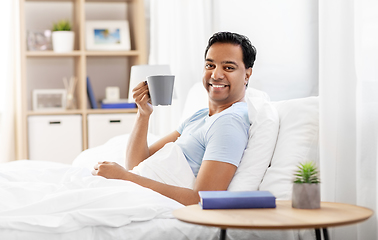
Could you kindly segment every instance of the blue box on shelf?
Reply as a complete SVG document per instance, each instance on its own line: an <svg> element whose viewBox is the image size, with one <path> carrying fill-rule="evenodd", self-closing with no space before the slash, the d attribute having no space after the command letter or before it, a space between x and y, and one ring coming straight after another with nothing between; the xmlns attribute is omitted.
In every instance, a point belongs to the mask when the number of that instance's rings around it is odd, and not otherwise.
<svg viewBox="0 0 378 240"><path fill-rule="evenodd" d="M111 101L104 99L101 104L101 108L104 109L119 109L132 108L136 108L136 103L132 102L128 102L128 100L127 99L111 100Z"/></svg>

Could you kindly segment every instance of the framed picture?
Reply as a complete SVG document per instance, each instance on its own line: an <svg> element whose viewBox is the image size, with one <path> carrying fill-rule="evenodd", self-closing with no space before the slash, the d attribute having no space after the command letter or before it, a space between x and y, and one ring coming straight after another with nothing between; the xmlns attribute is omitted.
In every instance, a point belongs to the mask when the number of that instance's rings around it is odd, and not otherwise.
<svg viewBox="0 0 378 240"><path fill-rule="evenodd" d="M118 50L122 50L126 51L131 49L130 38L130 34L128 21L86 21L86 50L102 50L107 51Z"/></svg>
<svg viewBox="0 0 378 240"><path fill-rule="evenodd" d="M52 50L51 35L51 30L43 30L37 31L29 30L27 33L27 42L28 50L31 51L39 51Z"/></svg>
<svg viewBox="0 0 378 240"><path fill-rule="evenodd" d="M40 111L59 110L65 110L66 108L66 90L64 89L37 89L33 90L33 110L36 111Z"/></svg>

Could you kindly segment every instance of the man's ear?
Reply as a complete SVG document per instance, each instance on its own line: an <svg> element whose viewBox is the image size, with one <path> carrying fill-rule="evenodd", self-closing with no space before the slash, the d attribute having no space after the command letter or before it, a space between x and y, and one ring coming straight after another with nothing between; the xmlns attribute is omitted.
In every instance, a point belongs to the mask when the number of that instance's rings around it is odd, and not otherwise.
<svg viewBox="0 0 378 240"><path fill-rule="evenodd" d="M245 85L249 85L248 84L249 79L252 74L252 68L251 67L247 69L246 68L245 81Z"/></svg>

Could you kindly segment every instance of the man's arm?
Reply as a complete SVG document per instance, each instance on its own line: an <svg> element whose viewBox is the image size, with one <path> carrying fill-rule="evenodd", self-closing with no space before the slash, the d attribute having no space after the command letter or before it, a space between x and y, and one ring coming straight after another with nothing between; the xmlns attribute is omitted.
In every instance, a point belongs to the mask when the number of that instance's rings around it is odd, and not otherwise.
<svg viewBox="0 0 378 240"><path fill-rule="evenodd" d="M185 205L197 204L200 201L198 191L219 190L227 190L228 187L234 175L237 168L233 165L228 163L216 161L210 161L208 160L203 162L200 168L193 190L191 189L169 185L146 178L129 172L124 168L116 163L112 162L107 162L96 164L92 174L102 176L107 178L120 179L131 181L137 184L151 189L165 196L173 199Z"/></svg>
<svg viewBox="0 0 378 240"><path fill-rule="evenodd" d="M140 185L151 189L177 201L185 205L196 204L199 202L199 198L198 191L206 191L227 190L228 187L237 169L236 165L218 159L218 157L228 156L227 159L241 159L242 154L248 140L248 136L243 123L238 124L231 119L235 118L222 118L222 121L216 121L220 126L215 128L208 132L210 138L206 148L211 152L204 155L205 159L215 159L213 160L203 160L200 167L193 189L173 186L162 183L130 173L125 169L115 163L100 163L96 165L93 174L109 178L121 179L131 181Z"/></svg>
<svg viewBox="0 0 378 240"><path fill-rule="evenodd" d="M150 99L148 95L148 87L143 81L133 89L133 96L138 107L138 111L136 120L132 131L129 138L126 155L126 161L125 165L128 169L132 169L136 166L141 162L153 154L165 145L166 143L175 141L180 135L177 131L175 131L163 138L158 141L154 144L148 148L147 138L148 128L150 116L153 110L151 104L149 103Z"/></svg>

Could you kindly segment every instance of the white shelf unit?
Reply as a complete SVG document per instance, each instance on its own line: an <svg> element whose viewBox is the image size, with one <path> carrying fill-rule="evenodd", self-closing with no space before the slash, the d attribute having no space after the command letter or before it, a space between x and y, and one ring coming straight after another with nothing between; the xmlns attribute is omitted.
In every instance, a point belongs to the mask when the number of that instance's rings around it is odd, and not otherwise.
<svg viewBox="0 0 378 240"><path fill-rule="evenodd" d="M21 73L21 83L18 89L19 102L17 110L17 146L16 159L29 159L28 116L60 115L81 115L82 123L82 150L88 149L88 114L135 114L137 109L90 109L87 94L86 78L89 77L98 102L105 97L105 86L119 86L121 91L121 98L127 98L130 73L130 69L132 65L147 63L147 48L144 0L20 0ZM131 51L87 51L85 45L85 24L86 20L125 20L129 21L131 47ZM75 35L75 42L74 51L66 53L56 53L52 50L46 51L28 51L27 44L27 31L51 29L53 23L65 18L71 21ZM78 79L76 90L77 109L60 111L38 112L32 111L32 89L64 88L62 78L74 76Z"/></svg>

